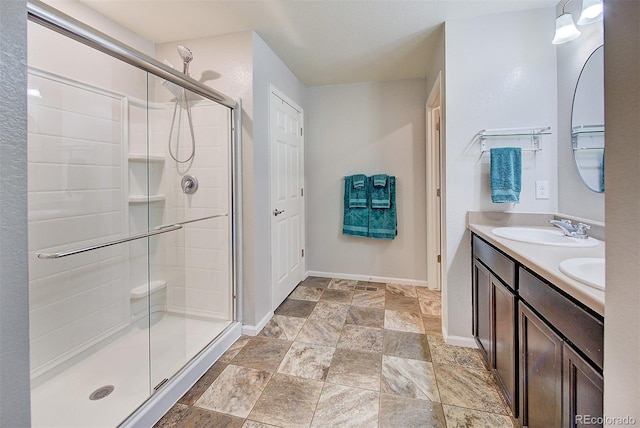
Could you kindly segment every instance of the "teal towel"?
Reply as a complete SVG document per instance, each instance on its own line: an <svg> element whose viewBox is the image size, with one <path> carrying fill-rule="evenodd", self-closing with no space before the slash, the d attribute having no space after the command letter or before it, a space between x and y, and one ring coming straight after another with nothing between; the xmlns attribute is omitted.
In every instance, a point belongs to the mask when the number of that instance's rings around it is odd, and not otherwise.
<svg viewBox="0 0 640 428"><path fill-rule="evenodd" d="M519 202L519 198L521 189L521 177L522 173L521 148L505 147L503 148L490 148L491 165L490 170L491 174L491 198L493 203Z"/></svg>
<svg viewBox="0 0 640 428"><path fill-rule="evenodd" d="M367 206L366 192L368 187L365 180L365 186L363 187L365 194L364 203L364 207L350 207L350 195L353 188L352 176L346 176L344 179L344 197L343 234L345 235L359 237L368 237L369 208Z"/></svg>
<svg viewBox="0 0 640 428"><path fill-rule="evenodd" d="M386 183L388 176L387 174L377 174L373 176L374 186L377 187L382 187L386 186Z"/></svg>
<svg viewBox="0 0 640 428"><path fill-rule="evenodd" d="M386 209L370 209L368 223L369 227L368 236L375 239L394 239L397 235L397 223L396 200L396 180L394 176L389 176L385 187L388 188L389 196L389 207ZM372 178L369 183L371 189L374 187L374 181Z"/></svg>
<svg viewBox="0 0 640 428"><path fill-rule="evenodd" d="M366 184L367 177L362 174L357 174L349 177L345 177L345 184L348 178L350 181L351 185L348 186L348 208L363 208L367 207L367 203L368 191Z"/></svg>
<svg viewBox="0 0 640 428"><path fill-rule="evenodd" d="M384 174L377 174L372 177L373 185L370 192L371 196L371 209L386 209L390 208L391 204L391 194L390 190L391 186L387 185L388 181L388 175Z"/></svg>

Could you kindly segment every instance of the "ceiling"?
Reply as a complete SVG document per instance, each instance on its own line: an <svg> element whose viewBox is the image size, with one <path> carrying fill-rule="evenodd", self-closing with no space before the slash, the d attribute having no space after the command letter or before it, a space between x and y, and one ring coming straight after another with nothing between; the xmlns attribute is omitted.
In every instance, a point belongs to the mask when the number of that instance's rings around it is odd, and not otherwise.
<svg viewBox="0 0 640 428"><path fill-rule="evenodd" d="M424 77L443 22L447 20L478 17L483 15L554 6L558 0L361 0L357 1L335 0L274 0L266 1L222 0L80 0L85 4L145 38L157 43L208 37L245 30L255 30L306 86L403 79Z"/></svg>

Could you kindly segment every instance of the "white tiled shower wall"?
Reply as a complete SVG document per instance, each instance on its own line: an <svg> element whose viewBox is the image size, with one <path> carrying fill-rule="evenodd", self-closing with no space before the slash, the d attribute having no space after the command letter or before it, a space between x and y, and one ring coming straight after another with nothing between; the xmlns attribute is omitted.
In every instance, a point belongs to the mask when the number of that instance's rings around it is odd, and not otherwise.
<svg viewBox="0 0 640 428"><path fill-rule="evenodd" d="M32 374L36 376L76 355L89 346L128 326L135 317L130 290L151 280L166 281L160 308L184 314L226 320L231 319L230 216L185 225L182 230L142 240L55 260L37 259L36 252L66 250L145 232L156 226L218 214L230 214L229 111L225 108L202 100L192 108L197 155L187 168L172 161L166 150L174 103L148 103L129 99L62 78L32 71L29 87L35 89L29 99L29 165L30 299ZM192 195L182 194L179 181L184 173L196 175L201 183L198 192ZM181 123L181 153L190 151L190 137L185 114ZM132 202L130 197L147 195L167 197L151 204ZM147 154L147 140L149 153L163 159L147 164L128 155Z"/></svg>

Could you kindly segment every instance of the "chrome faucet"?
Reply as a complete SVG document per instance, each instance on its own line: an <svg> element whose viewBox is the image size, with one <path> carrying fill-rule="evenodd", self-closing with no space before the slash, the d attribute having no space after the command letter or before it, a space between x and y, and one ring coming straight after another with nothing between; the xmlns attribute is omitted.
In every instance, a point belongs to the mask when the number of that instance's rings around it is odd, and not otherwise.
<svg viewBox="0 0 640 428"><path fill-rule="evenodd" d="M565 236L581 239L588 239L588 231L591 227L588 225L583 223L579 223L574 226L571 221L567 219L563 219L561 220L549 220L549 223L555 226L560 228L563 232Z"/></svg>

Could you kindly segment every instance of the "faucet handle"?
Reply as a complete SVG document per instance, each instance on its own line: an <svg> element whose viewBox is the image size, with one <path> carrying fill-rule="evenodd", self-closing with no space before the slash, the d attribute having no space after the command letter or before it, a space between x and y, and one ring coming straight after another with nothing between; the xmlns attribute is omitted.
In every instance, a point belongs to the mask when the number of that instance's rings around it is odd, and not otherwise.
<svg viewBox="0 0 640 428"><path fill-rule="evenodd" d="M561 219L560 221L563 223L570 225L572 225L572 224L571 220L567 219Z"/></svg>
<svg viewBox="0 0 640 428"><path fill-rule="evenodd" d="M579 223L575 226L576 232L576 236L574 237L584 239L588 238L588 230L592 227L588 225L583 223Z"/></svg>

